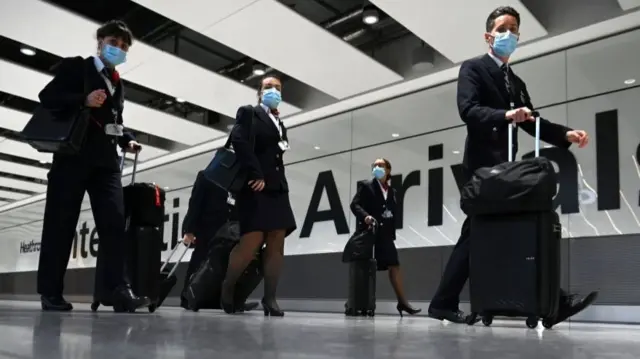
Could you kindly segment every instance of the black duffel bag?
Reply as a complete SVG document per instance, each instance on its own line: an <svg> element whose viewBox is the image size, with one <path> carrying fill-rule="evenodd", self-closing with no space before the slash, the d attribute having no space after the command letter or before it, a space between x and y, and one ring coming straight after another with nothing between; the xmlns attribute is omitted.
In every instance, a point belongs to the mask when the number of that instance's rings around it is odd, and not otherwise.
<svg viewBox="0 0 640 359"><path fill-rule="evenodd" d="M376 233L375 226L371 226L371 228L359 231L358 231L351 236L347 242L343 251L342 258L342 262L345 263L369 259L373 257L374 246L376 239Z"/></svg>
<svg viewBox="0 0 640 359"><path fill-rule="evenodd" d="M557 176L552 163L543 156L531 159L503 163L493 167L484 167L475 171L470 181L465 184L461 190L461 210L469 216L476 215L544 211L553 210L553 199L557 192Z"/></svg>

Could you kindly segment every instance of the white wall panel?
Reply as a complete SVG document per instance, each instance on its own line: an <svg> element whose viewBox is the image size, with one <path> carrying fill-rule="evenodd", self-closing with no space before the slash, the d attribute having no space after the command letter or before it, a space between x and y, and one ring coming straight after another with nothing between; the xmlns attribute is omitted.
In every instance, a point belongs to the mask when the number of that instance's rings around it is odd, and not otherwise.
<svg viewBox="0 0 640 359"><path fill-rule="evenodd" d="M43 153L39 152L26 143L0 137L0 153L2 153L10 155L39 161L44 162L52 162L52 154L48 153Z"/></svg>
<svg viewBox="0 0 640 359"><path fill-rule="evenodd" d="M24 194L11 191L1 190L0 191L0 197L3 198L14 200L20 200L29 197L29 195Z"/></svg>
<svg viewBox="0 0 640 359"><path fill-rule="evenodd" d="M119 67L122 78L169 95L176 97L220 113L234 117L239 105L254 102L255 94L254 90L242 84L192 64L173 55L159 50L140 42L135 42L127 57L127 63ZM24 0L22 1L4 1L0 14L0 34L26 44L63 57L80 55L87 56L96 53L95 31L101 25L41 0ZM202 127L199 135L193 134L195 142L178 141L189 144L202 142L199 138L209 132L207 139L215 138L214 130ZM171 129L176 132L198 132L198 130L189 129L176 123ZM289 114L300 110L292 106L283 104L282 109L283 114ZM212 15L214 11L205 13L205 15Z"/></svg>
<svg viewBox="0 0 640 359"><path fill-rule="evenodd" d="M524 42L537 39L547 35L547 31L526 7L518 0L506 0L501 3L491 0L450 0L446 1L436 0L371 0L371 2L404 26L454 63L458 63L487 51L487 45L484 41L482 35L485 31L486 18L492 10L499 6L511 6L519 11L521 19L521 34L520 41Z"/></svg>
<svg viewBox="0 0 640 359"><path fill-rule="evenodd" d="M43 168L31 166L4 160L0 160L0 172L9 173L32 178L46 180L47 176L48 170Z"/></svg>

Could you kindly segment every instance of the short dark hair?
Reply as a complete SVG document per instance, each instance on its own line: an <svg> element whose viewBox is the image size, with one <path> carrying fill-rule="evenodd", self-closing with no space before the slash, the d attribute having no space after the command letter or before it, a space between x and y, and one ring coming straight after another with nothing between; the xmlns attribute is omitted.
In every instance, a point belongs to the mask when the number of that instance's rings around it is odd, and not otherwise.
<svg viewBox="0 0 640 359"><path fill-rule="evenodd" d="M131 31L128 27L123 21L119 20L111 20L106 23L99 28L96 33L97 40L103 39L110 36L122 39L127 45L131 46L133 39L133 35Z"/></svg>
<svg viewBox="0 0 640 359"><path fill-rule="evenodd" d="M499 17L505 15L509 15L513 16L516 20L519 27L520 25L520 15L513 7L507 6L501 6L492 11L487 18L486 23L486 31L490 33L495 25L495 20Z"/></svg>
<svg viewBox="0 0 640 359"><path fill-rule="evenodd" d="M281 82L282 82L281 77L277 74L273 73L275 74L266 74L262 76L261 77L258 83L257 88L257 95L259 96L262 89L262 86L265 80L269 78L273 78Z"/></svg>

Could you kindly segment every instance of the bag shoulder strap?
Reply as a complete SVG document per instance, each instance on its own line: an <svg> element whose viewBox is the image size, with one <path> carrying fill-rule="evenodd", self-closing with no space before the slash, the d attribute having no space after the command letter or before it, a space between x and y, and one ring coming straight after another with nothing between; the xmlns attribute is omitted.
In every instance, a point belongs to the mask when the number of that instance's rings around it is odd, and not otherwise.
<svg viewBox="0 0 640 359"><path fill-rule="evenodd" d="M251 108L253 109L252 114L252 118L249 130L249 135L251 143L251 150L253 151L255 148L255 138L256 136L255 131L256 115L255 108ZM231 145L231 133L230 133L224 146L223 147L227 149L229 149Z"/></svg>

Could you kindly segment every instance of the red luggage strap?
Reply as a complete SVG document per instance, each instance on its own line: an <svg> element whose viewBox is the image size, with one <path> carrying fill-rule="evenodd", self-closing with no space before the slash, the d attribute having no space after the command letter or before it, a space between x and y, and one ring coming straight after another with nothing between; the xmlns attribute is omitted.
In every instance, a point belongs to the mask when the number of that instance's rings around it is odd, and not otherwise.
<svg viewBox="0 0 640 359"><path fill-rule="evenodd" d="M160 189L158 185L156 183L155 188L155 203L156 207L160 207L162 206L161 202L161 198Z"/></svg>

